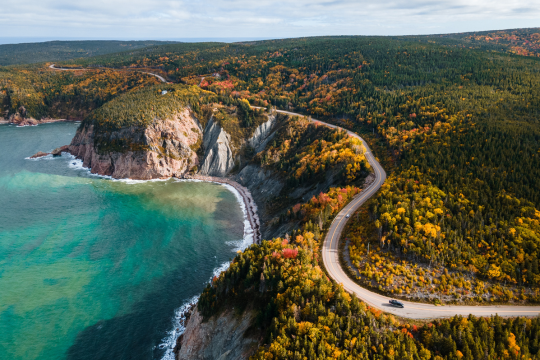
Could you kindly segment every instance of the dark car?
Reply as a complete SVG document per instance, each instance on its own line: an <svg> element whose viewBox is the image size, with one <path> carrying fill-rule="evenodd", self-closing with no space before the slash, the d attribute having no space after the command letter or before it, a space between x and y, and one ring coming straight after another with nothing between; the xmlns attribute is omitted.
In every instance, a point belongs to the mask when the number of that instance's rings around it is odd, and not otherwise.
<svg viewBox="0 0 540 360"><path fill-rule="evenodd" d="M391 299L393 300L389 300L389 303L393 306L397 307L404 308L404 304L401 302L397 300Z"/></svg>

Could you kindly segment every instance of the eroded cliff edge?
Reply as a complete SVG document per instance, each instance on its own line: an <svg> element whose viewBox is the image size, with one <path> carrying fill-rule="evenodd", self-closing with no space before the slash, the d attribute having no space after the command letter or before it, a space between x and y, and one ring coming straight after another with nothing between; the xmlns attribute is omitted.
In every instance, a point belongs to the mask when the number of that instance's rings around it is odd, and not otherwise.
<svg viewBox="0 0 540 360"><path fill-rule="evenodd" d="M142 180L180 176L198 164L198 158L194 148L200 140L202 130L197 120L188 107L165 120L157 119L147 126L130 126L104 134L96 133L95 125L84 122L78 130L69 147L69 152L83 161L83 166L90 168L92 173L110 176L114 178L126 178Z"/></svg>
<svg viewBox="0 0 540 360"><path fill-rule="evenodd" d="M247 309L241 314L235 314L234 309L229 309L224 312L205 321L197 309L195 308L188 321L186 326L186 330L177 341L177 346L175 349L175 356L177 360L190 360L194 359L207 360L239 360L248 359L257 349L259 345L261 333L258 329L251 327L255 320L256 312L252 309Z"/></svg>
<svg viewBox="0 0 540 360"><path fill-rule="evenodd" d="M225 177L230 174L233 169L241 167L248 146L250 152L264 147L276 123L276 117L259 111L248 115L256 120L247 122L241 117L246 115L235 106L223 106L213 102L212 94L195 87L175 86L167 90L162 86L130 94L123 95L95 111L83 121L69 147L69 152L83 161L83 166L91 169L92 173L119 178L146 180L160 178L181 177L190 171L202 175Z"/></svg>

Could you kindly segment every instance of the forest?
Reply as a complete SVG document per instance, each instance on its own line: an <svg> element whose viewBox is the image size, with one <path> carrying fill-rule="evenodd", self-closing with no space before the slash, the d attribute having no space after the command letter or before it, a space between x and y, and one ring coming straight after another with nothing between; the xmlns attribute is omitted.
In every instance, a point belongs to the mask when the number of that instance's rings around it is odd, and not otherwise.
<svg viewBox="0 0 540 360"><path fill-rule="evenodd" d="M261 165L273 168L286 177L288 186L292 188L309 183L323 182L326 177L333 175L331 171L338 164L346 164L340 169L341 182L350 183L359 178L363 179L371 167L364 157L365 148L358 139L350 137L344 132L333 130L325 126L310 123L308 119L293 116L280 130L271 143L262 151L256 154L256 159Z"/></svg>
<svg viewBox="0 0 540 360"><path fill-rule="evenodd" d="M0 68L1 99L8 114L25 105L35 117L54 113L60 98L84 109L85 116L114 97L156 83L140 73L115 72L112 68L160 68L171 80L210 92L214 100L232 108L221 113L225 125L234 110L243 128L258 122L245 103L294 111L339 125L363 135L390 174L385 184L370 203L353 216L342 240L350 274L360 283L386 293L435 303L456 302L539 302L540 277L540 182L540 60L538 56L539 29L521 29L492 32L413 37L318 37L229 44L168 44L62 63L73 66L100 66L108 68L70 74L49 73L45 66ZM411 323L370 309L327 278L320 260L320 243L333 215L358 191L368 168L361 145L335 131L308 124L297 117L281 129L264 151L254 155L251 160L284 176L290 190L324 181L329 165L338 175L333 187L302 203L287 203L278 221L299 224L292 234L255 245L237 255L230 268L209 284L197 305L206 318L231 305L242 309L252 303L259 309L259 324L266 332L264 343L254 359L364 359L539 359L539 319L458 317L423 323ZM100 77L114 72L119 75L106 82L106 92L97 91ZM106 106L90 115L108 121Z"/></svg>
<svg viewBox="0 0 540 360"><path fill-rule="evenodd" d="M458 40L459 45L489 50L496 50L504 52L526 56L540 56L540 36L538 28L528 28L524 29L517 29L493 31L473 32L455 34L439 35L439 38L448 39L453 39Z"/></svg>
<svg viewBox="0 0 540 360"><path fill-rule="evenodd" d="M198 308L205 317L210 317L225 308L234 307L240 315L247 306L254 306L258 309L257 326L267 329L263 344L251 359L436 359L538 359L539 347L540 321L538 317L531 319L504 319L497 316L486 318L469 316L412 324L367 306L344 291L341 286L330 281L321 268L319 250L320 243L311 231L299 231L285 238L278 238L252 246L236 256L229 269L213 279L200 297Z"/></svg>
<svg viewBox="0 0 540 360"><path fill-rule="evenodd" d="M100 40L96 41L51 41L34 43L6 44L0 45L0 66L27 64L38 63L53 61L64 61L79 58L83 58L92 57L105 54L132 50L170 43L166 41L109 41Z"/></svg>
<svg viewBox="0 0 540 360"><path fill-rule="evenodd" d="M137 90L160 83L154 76L137 72L122 72L105 69L99 69L83 71L57 71L50 69L46 66L32 65L5 68L0 66L0 117L8 118L19 111L21 107L25 108L28 116L36 119L51 118L84 119L92 110L96 109L121 94L131 90Z"/></svg>

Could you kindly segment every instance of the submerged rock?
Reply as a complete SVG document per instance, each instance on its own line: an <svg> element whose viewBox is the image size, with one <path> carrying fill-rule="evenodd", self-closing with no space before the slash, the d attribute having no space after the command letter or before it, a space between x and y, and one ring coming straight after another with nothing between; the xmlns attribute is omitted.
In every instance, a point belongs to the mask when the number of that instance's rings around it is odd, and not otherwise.
<svg viewBox="0 0 540 360"><path fill-rule="evenodd" d="M32 159L38 158L49 155L51 153L47 153L39 151L40 152L38 152L30 157Z"/></svg>

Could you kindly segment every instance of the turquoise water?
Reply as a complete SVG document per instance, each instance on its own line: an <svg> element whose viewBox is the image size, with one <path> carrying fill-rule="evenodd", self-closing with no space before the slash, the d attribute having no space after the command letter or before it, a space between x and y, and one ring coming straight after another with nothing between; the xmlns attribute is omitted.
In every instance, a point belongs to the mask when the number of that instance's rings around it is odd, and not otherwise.
<svg viewBox="0 0 540 360"><path fill-rule="evenodd" d="M173 325L175 310L202 291L215 269L226 264L243 243L243 214L234 194L221 185L194 182L158 181L131 184L92 176L69 156L31 160L24 159L40 150L45 151L69 143L78 125L67 123L56 123L22 128L0 124L0 359L160 359L166 356L163 341L177 325Z"/></svg>

